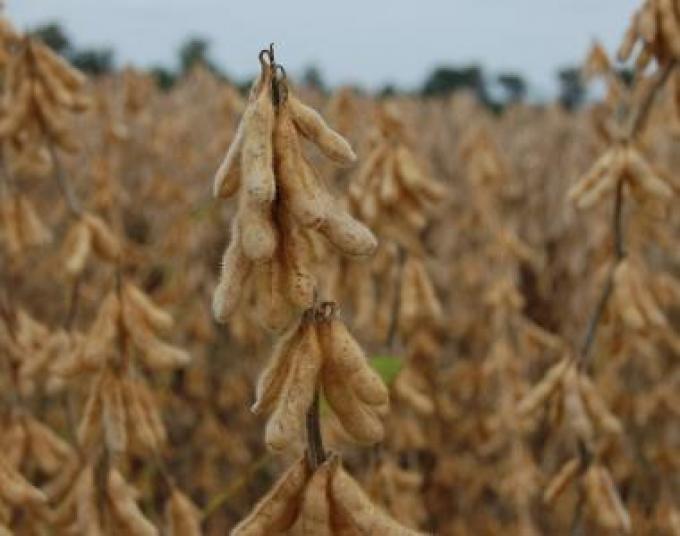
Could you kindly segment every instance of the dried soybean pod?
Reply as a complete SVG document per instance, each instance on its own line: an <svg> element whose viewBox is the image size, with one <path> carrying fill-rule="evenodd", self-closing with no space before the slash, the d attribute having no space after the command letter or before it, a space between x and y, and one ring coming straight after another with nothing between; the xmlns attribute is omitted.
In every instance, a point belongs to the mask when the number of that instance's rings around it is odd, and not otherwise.
<svg viewBox="0 0 680 536"><path fill-rule="evenodd" d="M136 311L131 311L127 309L128 314L124 316L125 327L135 343L135 344L141 351L140 357L145 364L152 369L157 370L167 370L187 365L191 360L190 354L185 350L164 342L154 335L145 323L142 316Z"/></svg>
<svg viewBox="0 0 680 536"><path fill-rule="evenodd" d="M327 210L328 196L322 189L312 169L303 156L297 132L286 100L278 108L278 117L275 125L274 148L276 154L277 178L280 189L279 194L283 202L290 210L294 216L303 226L317 228L324 220Z"/></svg>
<svg viewBox="0 0 680 536"><path fill-rule="evenodd" d="M274 109L271 98L271 89L269 69L263 62L262 75L251 91L250 102L241 121L233 147L237 150L238 137L243 133L240 150L241 186L237 219L240 227L241 247L244 255L251 260L258 262L270 259L276 248L276 231L272 220L271 205L276 195L276 184L274 179L272 137L272 131L274 123Z"/></svg>
<svg viewBox="0 0 680 536"><path fill-rule="evenodd" d="M20 234L25 244L33 246L45 244L50 242L52 238L51 233L47 227L41 221L32 203L24 197L19 197L17 209Z"/></svg>
<svg viewBox="0 0 680 536"><path fill-rule="evenodd" d="M152 391L141 381L132 382L134 392L144 419L148 423L156 444L161 447L167 440L167 435L163 421Z"/></svg>
<svg viewBox="0 0 680 536"><path fill-rule="evenodd" d="M631 269L628 260L624 260L619 263L614 272L614 292L617 305L622 319L633 329L640 330L645 327L645 319L636 302L634 296L631 279Z"/></svg>
<svg viewBox="0 0 680 536"><path fill-rule="evenodd" d="M53 73L60 78L67 87L72 90L80 89L84 85L87 80L85 76L74 68L67 62L49 48L41 44L37 44L33 49L34 52L39 61L43 61L51 67Z"/></svg>
<svg viewBox="0 0 680 536"><path fill-rule="evenodd" d="M107 449L114 455L122 454L126 451L128 442L127 435L127 431L126 414L123 394L120 383L111 373L103 383L101 388L102 420Z"/></svg>
<svg viewBox="0 0 680 536"><path fill-rule="evenodd" d="M165 515L167 530L167 536L201 536L201 512L192 502L187 496L175 488L173 490L166 506Z"/></svg>
<svg viewBox="0 0 680 536"><path fill-rule="evenodd" d="M133 490L124 480L118 471L114 469L110 471L108 476L107 493L109 499L115 516L130 536L157 536L159 531L145 518L135 501Z"/></svg>
<svg viewBox="0 0 680 536"><path fill-rule="evenodd" d="M86 404L78 427L77 434L78 443L84 450L88 450L97 443L100 436L101 429L100 425L102 416L102 402L99 395L103 380L103 375L100 375L90 390Z"/></svg>
<svg viewBox="0 0 680 536"><path fill-rule="evenodd" d="M636 42L637 36L636 26L634 22L629 25L629 26L617 51L617 59L623 63L629 59ZM635 21L635 18L632 20Z"/></svg>
<svg viewBox="0 0 680 536"><path fill-rule="evenodd" d="M384 433L384 428L373 407L362 403L353 390L353 386L347 382L347 378L343 378L341 371L332 359L325 359L322 370L322 384L325 397L342 426L357 442L365 444L372 444L382 440ZM329 327L321 325L321 330Z"/></svg>
<svg viewBox="0 0 680 536"><path fill-rule="evenodd" d="M14 256L20 253L23 248L17 210L17 204L12 200L4 200L0 206L0 223L2 224L3 236L5 246L10 256Z"/></svg>
<svg viewBox="0 0 680 536"><path fill-rule="evenodd" d="M291 528L298 514L303 492L309 476L309 469L307 463L306 456L302 456L287 470L268 493L257 503L252 512L231 531L231 536L268 536L281 533Z"/></svg>
<svg viewBox="0 0 680 536"><path fill-rule="evenodd" d="M563 378L562 386L563 390L563 405L566 421L574 434L587 445L591 445L595 435L595 431L591 420L586 410L581 393L578 380L579 372L574 368L570 368Z"/></svg>
<svg viewBox="0 0 680 536"><path fill-rule="evenodd" d="M267 365L260 375L256 389L256 401L250 409L254 414L269 413L280 396L291 369L291 361L299 343L303 332L300 322L298 320L282 337L277 340Z"/></svg>
<svg viewBox="0 0 680 536"><path fill-rule="evenodd" d="M349 187L349 196L353 201L358 202L362 199L365 194L370 178L374 176L380 168L384 160L389 153L386 143L381 143L371 150L364 163L361 167L356 178L351 183Z"/></svg>
<svg viewBox="0 0 680 536"><path fill-rule="evenodd" d="M330 206L326 213L326 219L318 229L326 238L344 254L348 256L364 256L371 255L375 250L377 246L377 240L371 231L359 221L355 219L346 212L337 206Z"/></svg>
<svg viewBox="0 0 680 536"><path fill-rule="evenodd" d="M378 321L379 314L376 310L378 305L376 295L376 287L375 282L364 266L360 266L359 263L351 263L348 269L348 281L353 282L349 290L354 292L354 307L355 313L354 324L360 332L367 333Z"/></svg>
<svg viewBox="0 0 680 536"><path fill-rule="evenodd" d="M43 490L51 503L57 502L61 502L71 489L74 482L78 477L82 467L81 462L77 456L71 456L62 465L60 473L46 484L43 486Z"/></svg>
<svg viewBox="0 0 680 536"><path fill-rule="evenodd" d="M576 199L576 206L580 209L587 209L594 205L605 197L605 195L613 191L616 187L618 181L620 177L619 173L622 169L617 166L617 168L605 173L589 188L583 191L580 196Z"/></svg>
<svg viewBox="0 0 680 536"><path fill-rule="evenodd" d="M441 304L437 296L432 282L428 274L425 266L423 260L418 259L414 268L416 285L420 294L422 306L427 312L431 320L438 324L444 316Z"/></svg>
<svg viewBox="0 0 680 536"><path fill-rule="evenodd" d="M660 18L661 30L670 49L675 58L680 58L680 25L677 18L677 4L672 0L658 0L658 5L660 13Z"/></svg>
<svg viewBox="0 0 680 536"><path fill-rule="evenodd" d="M568 197L571 201L575 201L582 196L584 192L592 188L610 168L617 152L611 150L606 152L596 160L596 161L582 177L578 180L576 184L571 187L568 192Z"/></svg>
<svg viewBox="0 0 680 536"><path fill-rule="evenodd" d="M124 295L125 297L124 306L131 305L138 313L145 323L157 330L168 330L173 326L174 321L171 315L153 302L149 295L144 292L137 286L130 282L126 282L124 288Z"/></svg>
<svg viewBox="0 0 680 536"><path fill-rule="evenodd" d="M407 366L401 370L393 385L394 393L408 403L419 413L426 416L434 414L435 408L433 400L421 391L423 380L412 367Z"/></svg>
<svg viewBox="0 0 680 536"><path fill-rule="evenodd" d="M401 278L398 320L400 330L406 333L411 332L416 325L420 313L419 292L416 267L417 261L413 256L408 256L402 268Z"/></svg>
<svg viewBox="0 0 680 536"><path fill-rule="evenodd" d="M600 429L604 431L615 435L622 434L624 430L621 421L607 408L605 404L593 383L587 375L581 374L579 377L580 390L588 413Z"/></svg>
<svg viewBox="0 0 680 536"><path fill-rule="evenodd" d="M273 201L276 193L273 166L273 156L272 137L275 115L272 101L269 69L264 68L256 90L256 95L246 110L243 119L243 143L241 151L242 185L243 189L249 198L259 205L267 205Z"/></svg>
<svg viewBox="0 0 680 536"><path fill-rule="evenodd" d="M26 419L26 429L30 438L29 443L32 454L34 458L45 472L52 474L59 470L64 462L74 453L68 443L62 439L53 431L47 426L32 418Z"/></svg>
<svg viewBox="0 0 680 536"><path fill-rule="evenodd" d="M345 520L346 524L355 525L358 534L400 536L412 536L420 534L399 524L373 504L367 495L356 482L343 468L339 467L334 473L331 479L331 489L332 507L336 509L338 517Z"/></svg>
<svg viewBox="0 0 680 536"><path fill-rule="evenodd" d="M388 206L396 202L400 196L400 191L397 179L395 165L395 158L394 154L390 152L386 156L383 162L381 171L382 177L379 184L380 189L379 194L381 202Z"/></svg>
<svg viewBox="0 0 680 536"><path fill-rule="evenodd" d="M332 360L335 366L340 373L362 401L367 404L381 406L389 402L388 391L380 376L371 368L361 347L341 320L335 318L319 328L327 333L322 337L322 341L331 344L323 347L325 359Z"/></svg>
<svg viewBox="0 0 680 536"><path fill-rule="evenodd" d="M663 180L659 178L652 168L637 150L632 147L627 147L625 154L626 154L627 168L635 179L638 185L646 192L650 195L656 197L663 199L669 199L673 196L673 191L669 185Z"/></svg>
<svg viewBox="0 0 680 536"><path fill-rule="evenodd" d="M94 470L92 466L88 464L82 471L75 485L76 487L75 495L77 508L77 517L78 527L82 534L86 534L94 536L104 536L104 532L102 529L99 512L97 505L97 496L95 487Z"/></svg>
<svg viewBox="0 0 680 536"><path fill-rule="evenodd" d="M563 464L559 471L549 482L543 494L543 501L547 504L552 504L561 494L566 488L568 484L574 480L581 468L581 461L577 458L572 458Z"/></svg>
<svg viewBox="0 0 680 536"><path fill-rule="evenodd" d="M316 144L326 156L335 162L342 165L352 165L356 160L356 156L350 145L345 138L328 126L322 117L317 111L303 103L289 92L287 99L294 122L305 137Z"/></svg>
<svg viewBox="0 0 680 536"><path fill-rule="evenodd" d="M272 219L271 206L257 206L252 200L247 198L247 194L242 189L242 197L239 203L239 209L236 218L240 227L241 247L244 255L251 261L258 263L270 260L276 251L277 243L277 232Z"/></svg>
<svg viewBox="0 0 680 536"><path fill-rule="evenodd" d="M301 509L296 527L300 529L300 533L304 535L327 536L333 536L331 525L329 489L330 485L330 478L338 462L337 456L333 456L318 467L312 475L305 489Z"/></svg>
<svg viewBox="0 0 680 536"><path fill-rule="evenodd" d="M400 143L395 152L395 169L401 183L407 191L411 192L416 195L423 180L423 175L415 159L407 148Z"/></svg>
<svg viewBox="0 0 680 536"><path fill-rule="evenodd" d="M517 407L517 412L520 417L526 417L532 413L553 394L560 384L563 377L573 362L569 358L564 358L549 369L538 384L535 385L529 392L519 403Z"/></svg>
<svg viewBox="0 0 680 536"><path fill-rule="evenodd" d="M62 149L71 152L78 149L76 144L69 144L66 117L62 109L57 108L54 102L49 99L45 90L39 83L34 83L34 101L42 123L47 131Z"/></svg>
<svg viewBox="0 0 680 536"><path fill-rule="evenodd" d="M289 221L282 234L282 253L284 257L285 277L285 284L290 302L300 309L306 309L312 306L316 281L313 275L307 267L310 263L309 245L304 235L304 231L295 225L294 221Z"/></svg>
<svg viewBox="0 0 680 536"><path fill-rule="evenodd" d="M31 103L32 99L32 87L29 79L23 79L10 108L9 112L0 121L0 137L8 137L16 133L17 129L24 123L32 107Z"/></svg>
<svg viewBox="0 0 680 536"><path fill-rule="evenodd" d="M65 240L64 250L65 264L65 271L69 276L74 277L82 273L90 253L92 245L92 234L89 227L83 221L79 221L70 229Z"/></svg>
<svg viewBox="0 0 680 536"><path fill-rule="evenodd" d="M279 257L255 267L255 273L258 295L258 318L269 331L278 332L287 327L292 320L294 311L287 298L284 268Z"/></svg>
<svg viewBox="0 0 680 536"><path fill-rule="evenodd" d="M63 81L54 71L52 66L44 60L44 57L36 53L37 44L33 41L30 46L40 78L44 83L48 92L55 102L64 107L72 109L76 109L76 101L73 94L73 91L66 86Z"/></svg>
<svg viewBox="0 0 680 536"><path fill-rule="evenodd" d="M129 430L131 447L134 449L139 448L144 451L156 452L160 444L156 434L149 421L147 413L141 403L135 383L129 380L124 382L123 387L123 393L124 397L128 423L133 423Z"/></svg>
<svg viewBox="0 0 680 536"><path fill-rule="evenodd" d="M587 500L592 512L596 516L599 523L608 528L621 530L626 533L630 533L631 529L631 523L629 515L622 503L618 493L609 473L606 468L597 463L590 466L587 471L584 478L584 482Z"/></svg>
<svg viewBox="0 0 680 536"><path fill-rule="evenodd" d="M82 217L92 234L92 244L96 253L102 258L108 261L113 262L117 261L119 257L121 248L118 240L109 227L102 219L92 214L87 213Z"/></svg>
<svg viewBox="0 0 680 536"><path fill-rule="evenodd" d="M43 492L36 488L15 469L9 466L6 461L0 459L0 498L13 506L39 506L47 503L47 498Z"/></svg>
<svg viewBox="0 0 680 536"><path fill-rule="evenodd" d="M284 387L275 409L267 423L265 434L266 443L273 451L280 451L294 444L302 435L307 412L313 400L322 363L322 355L319 341L315 327L311 322L303 321L301 338L299 343L291 357L291 367Z"/></svg>
<svg viewBox="0 0 680 536"><path fill-rule="evenodd" d="M245 281L252 269L252 262L243 255L237 220L232 225L231 242L223 255L220 279L213 296L213 315L218 322L225 323L232 314L238 304Z"/></svg>
<svg viewBox="0 0 680 536"><path fill-rule="evenodd" d="M215 174L213 182L213 196L216 198L228 198L236 192L240 186L241 178L241 153L243 145L244 131L244 121L241 119L235 135L220 166Z"/></svg>

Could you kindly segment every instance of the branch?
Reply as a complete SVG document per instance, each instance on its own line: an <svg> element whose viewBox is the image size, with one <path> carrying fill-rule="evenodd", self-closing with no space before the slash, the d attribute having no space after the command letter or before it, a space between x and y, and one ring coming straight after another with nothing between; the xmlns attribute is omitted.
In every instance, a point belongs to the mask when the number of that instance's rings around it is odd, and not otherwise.
<svg viewBox="0 0 680 536"><path fill-rule="evenodd" d="M612 264L599 298L588 322L585 335L581 346L578 361L579 370L585 368L595 342L598 328L601 321L614 288L613 276L618 263L626 257L623 215L624 194L623 187L623 181L619 179L616 190L612 222L612 236L616 262ZM654 78L643 95L639 105L632 113L627 134L624 139L629 141L639 134L644 127L656 94L662 87L677 64L674 59L667 63L657 71Z"/></svg>
<svg viewBox="0 0 680 536"><path fill-rule="evenodd" d="M307 413L306 420L308 452L310 467L314 470L325 461L326 457L324 449L320 427L319 410L319 391L317 386L314 396L313 401Z"/></svg>

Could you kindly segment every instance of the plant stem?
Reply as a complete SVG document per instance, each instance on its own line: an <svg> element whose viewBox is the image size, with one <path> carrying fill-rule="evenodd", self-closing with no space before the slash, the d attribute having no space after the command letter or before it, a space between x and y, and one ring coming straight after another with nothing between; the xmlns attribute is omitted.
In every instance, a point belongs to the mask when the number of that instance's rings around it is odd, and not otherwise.
<svg viewBox="0 0 680 536"><path fill-rule="evenodd" d="M74 191L70 182L67 178L64 172L58 155L52 142L48 140L47 147L54 166L54 176L65 200L70 213L76 218L78 218L82 215L83 211L81 204Z"/></svg>
<svg viewBox="0 0 680 536"><path fill-rule="evenodd" d="M325 461L326 457L324 449L320 427L319 410L319 390L317 386L315 391L313 400L306 417L307 438L309 463L311 468L315 469Z"/></svg>
<svg viewBox="0 0 680 536"><path fill-rule="evenodd" d="M588 323L578 359L578 365L581 370L585 368L589 359L596 338L597 330L606 309L607 304L614 288L614 273L618 263L626 257L623 215L624 194L623 187L623 181L619 179L616 190L612 222L612 233L615 256L615 261L610 268L599 298ZM664 84L677 64L674 59L664 65L656 74L652 82L642 97L639 105L630 115L629 128L625 140L627 142L635 138L644 127L650 112L652 103L656 94Z"/></svg>

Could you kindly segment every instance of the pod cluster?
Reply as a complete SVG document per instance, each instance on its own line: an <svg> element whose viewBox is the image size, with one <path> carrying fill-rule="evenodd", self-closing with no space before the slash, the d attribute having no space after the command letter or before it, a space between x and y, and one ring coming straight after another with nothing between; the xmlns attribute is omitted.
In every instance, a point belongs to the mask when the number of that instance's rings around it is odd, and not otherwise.
<svg viewBox="0 0 680 536"><path fill-rule="evenodd" d="M382 439L384 431L380 416L387 412L389 399L387 389L379 375L370 366L362 349L335 313L331 304L322 304L319 308L307 311L299 322L291 328L278 340L269 363L262 373L257 386L257 399L252 409L256 413L269 414L265 436L267 445L273 450L281 451L299 444L305 436L305 418L319 384L325 399L347 434L355 441L365 444L376 443Z"/></svg>
<svg viewBox="0 0 680 536"><path fill-rule="evenodd" d="M356 158L349 144L326 124L319 114L296 98L284 77L278 77L275 64L264 60L267 56L266 50L261 56L262 73L251 89L247 106L231 145L215 177L214 192L216 197L226 198L238 193L238 210L231 227L231 240L223 258L219 284L214 292L213 309L215 318L221 322L227 321L240 302L243 288L249 280L253 279L260 318L265 326L275 331L285 328L297 313L312 306L316 285L310 258L311 240L310 233L318 233L343 254L351 256L367 256L375 250L377 242L370 230L351 216L332 196L303 153L303 140L307 139L317 145L324 155L340 165L351 165Z"/></svg>
<svg viewBox="0 0 680 536"><path fill-rule="evenodd" d="M90 104L90 99L84 92L86 77L39 40L17 35L7 22L3 21L0 32L5 43L11 42L9 49L13 51L6 56L5 77L0 105L0 138L4 149L16 157L10 159L17 170L40 176L49 172L52 165L52 145L68 152L75 152L78 148L75 132L72 126L71 117L86 110Z"/></svg>
<svg viewBox="0 0 680 536"><path fill-rule="evenodd" d="M312 472L304 455L289 468L269 492L255 507L249 516L233 529L232 536L263 536L272 534L311 535L327 536L357 534L395 536L415 536L417 532L400 525L372 503L370 499L357 483L343 468L337 456L332 456Z"/></svg>
<svg viewBox="0 0 680 536"><path fill-rule="evenodd" d="M633 15L627 31L618 51L619 60L624 61L630 58L637 44L641 44L635 60L637 69L643 71L654 58L661 64L673 59L680 60L680 7L677 0L645 0L642 5Z"/></svg>

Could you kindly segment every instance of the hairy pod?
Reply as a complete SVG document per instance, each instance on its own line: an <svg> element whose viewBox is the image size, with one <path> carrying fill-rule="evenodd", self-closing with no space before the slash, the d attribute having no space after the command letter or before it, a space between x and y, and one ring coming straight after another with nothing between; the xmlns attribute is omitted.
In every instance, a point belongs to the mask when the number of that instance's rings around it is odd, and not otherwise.
<svg viewBox="0 0 680 536"><path fill-rule="evenodd" d="M266 427L265 440L268 447L275 451L280 451L295 444L302 436L307 412L312 403L316 390L322 362L321 348L315 326L311 323L305 323L300 327L303 331L300 340L291 357L290 370L279 399Z"/></svg>
<svg viewBox="0 0 680 536"><path fill-rule="evenodd" d="M260 375L256 389L256 401L250 409L254 414L269 413L281 395L287 378L290 372L293 356L296 351L303 333L303 329L299 322L290 328L277 340L267 365Z"/></svg>
<svg viewBox="0 0 680 536"><path fill-rule="evenodd" d="M252 262L246 258L243 253L238 226L236 220L232 225L231 241L223 256L219 282L213 294L213 315L218 322L225 323L232 314L238 304L245 281L252 269Z"/></svg>
<svg viewBox="0 0 680 536"><path fill-rule="evenodd" d="M303 155L296 128L292 120L288 104L279 105L274 137L274 148L276 156L276 174L280 190L279 194L283 202L290 210L294 216L303 226L317 228L322 224L325 218L329 201L329 196L323 189L311 166L307 163Z"/></svg>
<svg viewBox="0 0 680 536"><path fill-rule="evenodd" d="M335 510L334 522L335 526L353 526L361 534L381 534L393 536L413 536L418 534L417 532L402 526L374 505L366 494L355 481L343 468L339 467L332 476L331 485L332 506Z"/></svg>
<svg viewBox="0 0 680 536"><path fill-rule="evenodd" d="M173 489L169 500L166 506L165 515L167 530L167 536L202 536L201 523L201 512L192 502L188 497L177 489Z"/></svg>
<svg viewBox="0 0 680 536"><path fill-rule="evenodd" d="M287 101L290 107L291 114L296 125L305 137L316 144L326 156L335 162L342 165L352 165L356 160L356 156L349 143L338 133L329 127L322 117L317 111L306 105L289 93Z"/></svg>
<svg viewBox="0 0 680 536"><path fill-rule="evenodd" d="M281 477L272 488L257 504L249 515L232 530L231 536L267 536L284 532L291 528L295 521L299 510L305 486L309 477L309 470L305 456L301 456Z"/></svg>
<svg viewBox="0 0 680 536"><path fill-rule="evenodd" d="M380 376L371 367L362 349L341 320L334 318L326 325L321 326L321 330L327 330L327 334L322 340L329 343L329 347L324 344L323 349L326 361L330 360L336 368L340 375L344 377L361 401L372 406L382 406L389 402L388 391Z"/></svg>
<svg viewBox="0 0 680 536"><path fill-rule="evenodd" d="M296 526L302 535L332 536L330 499L329 494L330 480L337 467L339 459L334 456L327 460L316 469L307 484L303 497L301 509Z"/></svg>
<svg viewBox="0 0 680 536"><path fill-rule="evenodd" d="M377 247L377 240L371 231L363 224L349 215L348 213L337 206L333 206L328 209L325 220L319 228L319 230L327 239L345 255L357 257L372 255Z"/></svg>
<svg viewBox="0 0 680 536"><path fill-rule="evenodd" d="M134 491L124 480L118 471L114 469L108 474L107 493L109 499L115 516L130 536L157 536L159 531L146 519L137 505L134 498Z"/></svg>
<svg viewBox="0 0 680 536"><path fill-rule="evenodd" d="M230 197L239 189L241 182L241 153L243 144L245 125L243 120L241 120L234 137L221 164L216 173L213 180L213 196L216 198L220 197L225 199Z"/></svg>

